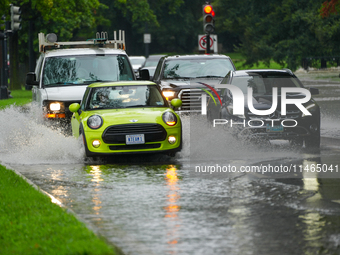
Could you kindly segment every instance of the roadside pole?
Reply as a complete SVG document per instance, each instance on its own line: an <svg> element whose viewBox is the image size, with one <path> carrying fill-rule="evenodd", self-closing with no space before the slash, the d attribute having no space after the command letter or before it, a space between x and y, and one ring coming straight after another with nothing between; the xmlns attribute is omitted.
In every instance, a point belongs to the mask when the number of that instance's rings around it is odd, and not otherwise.
<svg viewBox="0 0 340 255"><path fill-rule="evenodd" d="M8 68L7 49L7 41L8 35L7 37L9 22L5 22L6 26L5 24L6 27L3 33L3 45L2 50L3 48L2 57L3 61L2 68L1 84L0 89L0 99L8 99Z"/></svg>
<svg viewBox="0 0 340 255"><path fill-rule="evenodd" d="M206 36L207 43L206 50L206 54L210 54L210 35L208 32Z"/></svg>

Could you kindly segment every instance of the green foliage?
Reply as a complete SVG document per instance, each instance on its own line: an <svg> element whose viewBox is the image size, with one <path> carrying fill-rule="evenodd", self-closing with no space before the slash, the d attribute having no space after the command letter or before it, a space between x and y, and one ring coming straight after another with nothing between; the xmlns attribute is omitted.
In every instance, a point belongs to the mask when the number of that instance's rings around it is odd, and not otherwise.
<svg viewBox="0 0 340 255"><path fill-rule="evenodd" d="M35 189L19 176L12 171L0 165L0 254L54 254L58 255L67 254L89 254L103 255L116 254L113 248L109 246L92 232L86 228L84 224L78 221L75 217L56 205L51 203L50 198Z"/></svg>
<svg viewBox="0 0 340 255"><path fill-rule="evenodd" d="M228 6L223 13L220 13L217 22L219 30L236 35L239 41L235 46L246 58L246 66L256 65L261 61L268 64L272 58L276 62L282 65L286 62L288 67L294 70L300 66L304 58L320 56L333 56L340 55L339 38L340 40L340 16L334 16L328 19L321 19L318 11L320 7L320 2L305 0L298 1L292 0L274 0L269 2L261 0L250 1L244 0L236 2L228 0L216 0L215 5L218 10ZM225 38L219 38L221 42Z"/></svg>
<svg viewBox="0 0 340 255"><path fill-rule="evenodd" d="M149 45L149 54L158 54L162 52L176 52L182 54L194 53L197 48L197 35L203 34L202 21L202 2L194 0L119 0L115 1L107 0L12 0L13 4L21 6L22 10L22 30L18 31L20 63L28 62L28 33L29 21L33 21L34 25L33 35L34 41L34 48L37 57L38 44L37 33L42 32L47 33L52 32L56 33L60 41L92 39L97 31L107 31L112 38L112 31L125 30L127 53L131 55L144 55L145 47L143 40L143 33L150 33L153 41ZM260 0L213 0L212 4L216 13L215 22L219 43L223 45L224 50L230 52L236 50L244 55L246 59L244 65L248 67L255 66L261 61L269 66L271 59L282 65L287 64L288 68L295 69L301 65L303 60L309 57L340 56L340 14L335 12L323 19L320 14L323 5L320 1L304 0L274 0L270 1ZM9 14L9 0L0 0L0 11ZM332 3L331 8L339 9L339 0L329 0L328 3Z"/></svg>

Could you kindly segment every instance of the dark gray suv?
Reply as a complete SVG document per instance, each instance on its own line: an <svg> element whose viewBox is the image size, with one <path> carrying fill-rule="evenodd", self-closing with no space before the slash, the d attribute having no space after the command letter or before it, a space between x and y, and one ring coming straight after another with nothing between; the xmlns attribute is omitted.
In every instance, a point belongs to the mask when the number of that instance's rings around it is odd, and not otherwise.
<svg viewBox="0 0 340 255"><path fill-rule="evenodd" d="M166 56L162 57L159 61L152 79L156 83L160 86L163 94L169 101L173 98L180 98L182 101L182 106L176 111L183 112L201 112L201 96L204 92L199 88L203 88L210 91L209 86L213 87L215 84L219 84L229 71L233 71L236 70L232 61L228 56L216 54L206 55L186 55ZM143 79L148 79L148 74L146 75L141 73L140 76ZM207 84L208 86L204 86L203 84Z"/></svg>
<svg viewBox="0 0 340 255"><path fill-rule="evenodd" d="M222 106L216 105L212 100L208 100L207 109L207 115L208 121L218 125L223 123L232 132L238 137L253 139L268 140L280 139L289 140L292 144L300 146L304 144L306 148L320 148L320 109L314 98L310 98L305 94L314 95L319 93L318 89L314 88L305 88L296 76L288 69L279 70L271 69L265 69L261 70L248 70L230 71L221 84L230 84L240 89L242 97L238 96L232 91L233 87L219 89L219 94L222 102ZM235 101L242 102L244 109L243 113L236 113L235 108Z"/></svg>

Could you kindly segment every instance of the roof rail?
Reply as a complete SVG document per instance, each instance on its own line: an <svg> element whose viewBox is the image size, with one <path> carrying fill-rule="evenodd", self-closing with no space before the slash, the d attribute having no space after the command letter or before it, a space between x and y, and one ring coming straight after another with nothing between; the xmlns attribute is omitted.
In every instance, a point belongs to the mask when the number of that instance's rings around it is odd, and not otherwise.
<svg viewBox="0 0 340 255"><path fill-rule="evenodd" d="M293 73L290 69L286 68L281 69L284 70L285 70L291 74L293 74Z"/></svg>
<svg viewBox="0 0 340 255"><path fill-rule="evenodd" d="M123 30L119 30L119 39L117 39L117 35L115 30L114 33L114 39L109 41L107 32L96 33L96 38L92 39L89 39L85 41L81 41L61 42L57 42L57 37L54 33L45 35L44 33L40 33L38 34L39 44L39 52L44 52L46 51L46 47L52 47L59 48L62 46L75 46L90 45L94 45L100 47L104 47L105 45L109 45L116 49L120 49L124 50L126 49L125 44L125 33Z"/></svg>

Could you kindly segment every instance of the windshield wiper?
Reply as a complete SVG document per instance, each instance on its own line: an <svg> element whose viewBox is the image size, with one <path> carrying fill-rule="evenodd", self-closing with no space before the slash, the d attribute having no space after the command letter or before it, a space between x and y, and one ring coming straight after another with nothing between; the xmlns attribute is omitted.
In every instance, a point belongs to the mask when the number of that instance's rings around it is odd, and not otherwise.
<svg viewBox="0 0 340 255"><path fill-rule="evenodd" d="M194 77L166 77L168 78L164 78L167 79L191 79Z"/></svg>
<svg viewBox="0 0 340 255"><path fill-rule="evenodd" d="M147 107L147 105L133 105L131 106L127 106L123 108L127 108L140 107Z"/></svg>
<svg viewBox="0 0 340 255"><path fill-rule="evenodd" d="M87 80L83 81L83 84L88 84L98 82L109 82L113 80L102 80L98 79L96 80Z"/></svg>
<svg viewBox="0 0 340 255"><path fill-rule="evenodd" d="M57 86L62 84L63 85L74 85L74 83L70 82L55 82L57 83L45 84L43 85L46 86L52 86L50 87L54 86Z"/></svg>
<svg viewBox="0 0 340 255"><path fill-rule="evenodd" d="M204 76L199 76L195 78L225 78L222 76L217 76L211 75L208 75Z"/></svg>

